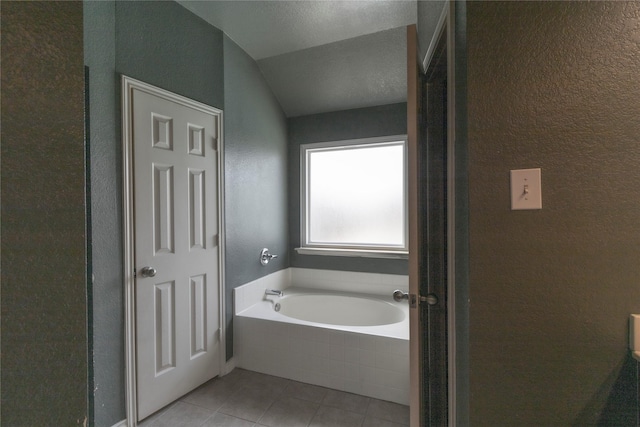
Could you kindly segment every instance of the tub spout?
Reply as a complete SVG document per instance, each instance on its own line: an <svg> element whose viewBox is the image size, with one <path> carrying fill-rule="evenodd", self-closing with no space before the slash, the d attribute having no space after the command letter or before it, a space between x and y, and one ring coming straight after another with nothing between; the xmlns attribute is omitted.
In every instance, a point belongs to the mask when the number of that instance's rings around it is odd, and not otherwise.
<svg viewBox="0 0 640 427"><path fill-rule="evenodd" d="M281 297L284 295L283 291L279 290L274 290L266 289L265 291L265 295L272 295Z"/></svg>

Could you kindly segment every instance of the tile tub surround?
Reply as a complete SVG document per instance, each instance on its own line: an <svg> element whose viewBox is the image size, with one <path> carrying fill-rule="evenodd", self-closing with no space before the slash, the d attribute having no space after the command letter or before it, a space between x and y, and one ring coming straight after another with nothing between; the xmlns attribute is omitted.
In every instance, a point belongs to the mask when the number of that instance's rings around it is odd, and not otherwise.
<svg viewBox="0 0 640 427"><path fill-rule="evenodd" d="M292 282L297 287L355 292L369 291L369 294L390 295L395 288L406 289L406 276L401 276L300 269L289 269L289 279L284 271L280 277L267 276L263 283L259 283L262 279L236 289L236 309L234 342L237 366L250 370L375 398L406 405L409 400L409 339L392 338L333 329L329 326L288 323L244 316L242 312L263 299L265 289L287 289Z"/></svg>

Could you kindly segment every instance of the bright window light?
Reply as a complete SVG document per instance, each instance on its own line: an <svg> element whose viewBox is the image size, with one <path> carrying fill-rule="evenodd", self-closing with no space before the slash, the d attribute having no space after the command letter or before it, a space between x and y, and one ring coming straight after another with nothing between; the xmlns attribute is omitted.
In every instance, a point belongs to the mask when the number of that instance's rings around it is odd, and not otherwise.
<svg viewBox="0 0 640 427"><path fill-rule="evenodd" d="M303 247L399 251L406 251L406 142L404 137L373 142L369 140L345 141L333 143L311 144L302 146L303 194Z"/></svg>

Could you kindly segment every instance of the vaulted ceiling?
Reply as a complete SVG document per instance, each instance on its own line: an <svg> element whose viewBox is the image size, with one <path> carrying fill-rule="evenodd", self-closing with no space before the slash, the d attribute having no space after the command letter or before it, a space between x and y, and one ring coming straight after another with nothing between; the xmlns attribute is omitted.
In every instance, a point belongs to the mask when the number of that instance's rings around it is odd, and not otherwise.
<svg viewBox="0 0 640 427"><path fill-rule="evenodd" d="M417 0L361 0L349 1L327 0L269 1L203 1L177 0L185 7L224 32L257 62L263 74L288 117L401 102L406 101L406 26L417 22Z"/></svg>

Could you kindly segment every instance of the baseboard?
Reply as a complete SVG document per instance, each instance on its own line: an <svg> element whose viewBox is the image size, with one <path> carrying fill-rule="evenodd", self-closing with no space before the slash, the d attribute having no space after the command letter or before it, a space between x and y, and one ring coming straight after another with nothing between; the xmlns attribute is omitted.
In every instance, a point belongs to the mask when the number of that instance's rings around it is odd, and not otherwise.
<svg viewBox="0 0 640 427"><path fill-rule="evenodd" d="M125 419L113 425L112 427L127 427L127 420Z"/></svg>
<svg viewBox="0 0 640 427"><path fill-rule="evenodd" d="M220 376L223 376L228 374L236 368L236 364L235 357L232 357L224 364L223 371Z"/></svg>

